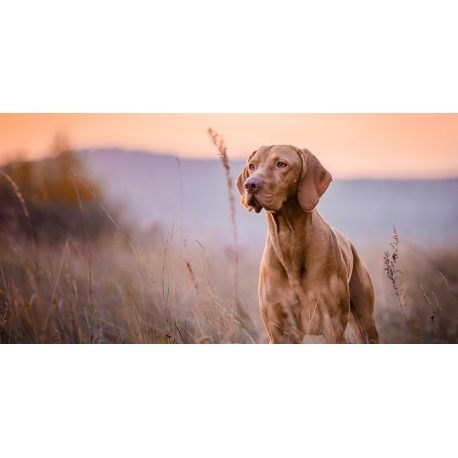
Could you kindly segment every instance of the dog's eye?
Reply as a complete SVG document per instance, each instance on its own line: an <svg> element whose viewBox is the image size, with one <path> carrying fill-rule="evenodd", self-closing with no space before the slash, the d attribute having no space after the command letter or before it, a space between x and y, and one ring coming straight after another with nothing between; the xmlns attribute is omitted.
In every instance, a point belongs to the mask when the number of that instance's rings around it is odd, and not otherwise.
<svg viewBox="0 0 458 458"><path fill-rule="evenodd" d="M278 162L277 165L277 167L282 168L286 167L287 165L287 164L282 162Z"/></svg>
<svg viewBox="0 0 458 458"><path fill-rule="evenodd" d="M254 164L250 164L249 167L250 170L254 170L255 169L255 165Z"/></svg>

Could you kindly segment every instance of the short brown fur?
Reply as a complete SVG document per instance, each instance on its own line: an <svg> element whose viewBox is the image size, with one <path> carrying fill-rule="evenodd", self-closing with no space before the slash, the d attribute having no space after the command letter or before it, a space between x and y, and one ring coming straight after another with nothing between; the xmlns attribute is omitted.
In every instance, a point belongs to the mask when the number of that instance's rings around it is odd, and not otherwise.
<svg viewBox="0 0 458 458"><path fill-rule="evenodd" d="M370 277L351 242L340 232L327 224L315 208L332 180L331 175L310 151L289 145L276 145L261 148L251 154L245 167L237 179L237 186L242 197L241 202L250 212L253 208L258 214L264 207L267 214L268 231L266 244L261 263L258 291L262 318L271 343L302 343L306 335L323 335L327 343L346 343L345 328L349 323L360 343L378 343L378 334L374 318L374 293ZM255 176L259 187L246 191L245 186L247 179Z"/></svg>

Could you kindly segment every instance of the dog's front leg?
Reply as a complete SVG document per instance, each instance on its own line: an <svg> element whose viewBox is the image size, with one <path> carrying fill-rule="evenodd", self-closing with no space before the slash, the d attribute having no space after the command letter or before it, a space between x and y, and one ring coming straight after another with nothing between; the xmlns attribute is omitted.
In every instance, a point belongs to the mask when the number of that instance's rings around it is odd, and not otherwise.
<svg viewBox="0 0 458 458"><path fill-rule="evenodd" d="M323 314L322 329L324 339L326 343L337 344L348 343L348 340L345 334L345 330L349 321L349 305L343 304L336 308L329 309Z"/></svg>
<svg viewBox="0 0 458 458"><path fill-rule="evenodd" d="M279 302L267 307L260 306L262 319L270 340L269 344L275 344L302 343L304 335L298 328L298 320L293 315L290 308Z"/></svg>

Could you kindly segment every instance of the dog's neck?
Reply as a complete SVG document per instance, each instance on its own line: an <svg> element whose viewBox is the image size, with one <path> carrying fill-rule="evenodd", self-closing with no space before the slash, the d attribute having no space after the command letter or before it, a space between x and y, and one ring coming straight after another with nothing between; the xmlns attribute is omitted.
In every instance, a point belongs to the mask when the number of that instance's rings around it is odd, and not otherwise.
<svg viewBox="0 0 458 458"><path fill-rule="evenodd" d="M285 239L291 237L295 239L305 234L311 230L314 217L315 211L309 212L305 212L300 205L298 199L285 201L280 210L274 212L270 211L267 212L267 219L269 234L275 238L280 237Z"/></svg>
<svg viewBox="0 0 458 458"><path fill-rule="evenodd" d="M317 262L319 258L325 254L325 250L326 242L323 238L323 234L328 234L327 230L323 230L323 225L327 225L316 210L309 212L304 212L297 199L285 202L280 210L275 212L267 212L267 220L268 226L267 243L274 250L269 252L274 255L288 272L288 276L298 279L304 275L307 269L306 264Z"/></svg>

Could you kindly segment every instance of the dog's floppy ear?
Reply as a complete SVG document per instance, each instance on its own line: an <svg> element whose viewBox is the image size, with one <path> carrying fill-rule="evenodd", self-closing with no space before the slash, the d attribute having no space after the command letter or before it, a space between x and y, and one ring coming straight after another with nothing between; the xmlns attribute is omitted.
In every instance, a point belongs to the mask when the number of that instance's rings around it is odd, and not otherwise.
<svg viewBox="0 0 458 458"><path fill-rule="evenodd" d="M254 208L246 204L245 199L245 189L244 185L249 175L248 166L248 165L250 161L256 153L257 151L256 149L249 157L247 161L247 164L239 175L236 182L237 187L239 192L241 196L241 203L250 211Z"/></svg>
<svg viewBox="0 0 458 458"><path fill-rule="evenodd" d="M297 192L298 199L301 206L304 211L309 212L313 210L319 202L320 198L325 192L332 181L332 175L324 168L320 162L311 152L306 149L296 149L302 161L302 173Z"/></svg>

